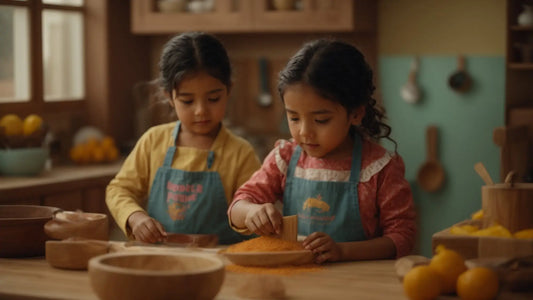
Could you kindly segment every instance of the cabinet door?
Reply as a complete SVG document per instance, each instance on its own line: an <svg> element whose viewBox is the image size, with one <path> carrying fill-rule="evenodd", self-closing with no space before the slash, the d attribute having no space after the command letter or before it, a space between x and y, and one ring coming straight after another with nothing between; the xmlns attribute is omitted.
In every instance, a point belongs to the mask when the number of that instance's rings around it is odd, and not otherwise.
<svg viewBox="0 0 533 300"><path fill-rule="evenodd" d="M254 31L265 32L335 32L364 30L368 30L374 28L375 21L375 13L371 13L373 6L375 12L375 3L372 1L360 0L356 1L336 0L253 0L253 5L254 21L253 25ZM287 1L289 5L282 9L279 5L287 5Z"/></svg>
<svg viewBox="0 0 533 300"><path fill-rule="evenodd" d="M247 32L251 30L252 15L251 10L252 4L252 0L213 0L214 6L211 11L201 12L191 12L186 9L182 11L162 12L158 7L159 0L131 0L131 10L132 20L131 24L133 33L148 34L167 34L189 31L228 32Z"/></svg>
<svg viewBox="0 0 533 300"><path fill-rule="evenodd" d="M79 209L83 209L83 197L81 189L80 191L63 192L61 193L49 195L45 196L43 200L43 205L48 206L57 207L69 211L75 211Z"/></svg>

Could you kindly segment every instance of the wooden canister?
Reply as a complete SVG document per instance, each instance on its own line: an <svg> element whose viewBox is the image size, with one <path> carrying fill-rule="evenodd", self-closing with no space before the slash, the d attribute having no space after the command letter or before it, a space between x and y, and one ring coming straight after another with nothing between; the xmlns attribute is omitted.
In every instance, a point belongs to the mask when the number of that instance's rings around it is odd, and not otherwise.
<svg viewBox="0 0 533 300"><path fill-rule="evenodd" d="M488 185L482 186L482 206L484 217L483 226L486 227L493 225L496 223L505 227L513 233L522 229L533 228L533 183L499 183L501 184Z"/></svg>

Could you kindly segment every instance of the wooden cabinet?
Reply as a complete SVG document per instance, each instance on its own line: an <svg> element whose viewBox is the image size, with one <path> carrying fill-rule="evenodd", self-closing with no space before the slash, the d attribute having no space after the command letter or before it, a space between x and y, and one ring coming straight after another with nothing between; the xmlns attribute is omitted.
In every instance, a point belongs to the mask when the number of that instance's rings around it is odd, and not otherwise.
<svg viewBox="0 0 533 300"><path fill-rule="evenodd" d="M289 10L276 10L273 0L214 0L214 8L208 12L194 13L186 10L179 12L163 12L158 9L158 0L132 0L132 12L131 27L133 33L142 34L167 34L186 31L206 31L218 33L276 32L343 32L373 30L376 22L374 13L368 13L369 10L375 9L375 3L371 0L348 1L344 0L296 0L293 8Z"/></svg>
<svg viewBox="0 0 533 300"><path fill-rule="evenodd" d="M70 166L58 167L44 173L37 177L0 177L0 205L4 204L27 205L41 205L57 207L70 211L81 210L86 212L105 213L110 217L110 225L114 224L105 204L105 191L108 183L120 169L121 163L115 163L110 165L78 166Z"/></svg>
<svg viewBox="0 0 533 300"><path fill-rule="evenodd" d="M522 181L533 181L533 25L520 25L518 21L519 17L524 11L524 5L533 5L533 1L525 0L507 0L507 28L506 73L505 112L505 128L497 128L494 133L494 140L501 148L501 180L503 180L508 172L512 170L518 172L518 178Z"/></svg>

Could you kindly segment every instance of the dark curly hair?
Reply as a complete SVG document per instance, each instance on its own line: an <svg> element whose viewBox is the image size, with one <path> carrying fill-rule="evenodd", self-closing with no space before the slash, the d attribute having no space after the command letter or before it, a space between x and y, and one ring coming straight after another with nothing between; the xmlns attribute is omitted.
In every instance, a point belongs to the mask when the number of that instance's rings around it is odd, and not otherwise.
<svg viewBox="0 0 533 300"><path fill-rule="evenodd" d="M278 91L282 101L287 87L297 83L303 83L309 85L320 95L325 98L339 103L350 113L364 104L366 113L360 126L352 128L352 133L356 131L377 140L385 138L393 142L397 149L397 143L390 137L391 127L383 122L385 118L385 111L372 96L375 89L373 82L373 72L365 60L363 54L355 47L347 43L333 39L319 39L307 43L291 58L284 69L280 72L278 82Z"/></svg>
<svg viewBox="0 0 533 300"><path fill-rule="evenodd" d="M159 67L160 71L159 84L164 91L170 94L186 75L194 73L198 71L204 71L213 77L218 79L229 88L231 84L231 75L232 71L229 58L225 48L221 42L216 38L209 34L201 32L188 32L173 37L165 44L160 58Z"/></svg>

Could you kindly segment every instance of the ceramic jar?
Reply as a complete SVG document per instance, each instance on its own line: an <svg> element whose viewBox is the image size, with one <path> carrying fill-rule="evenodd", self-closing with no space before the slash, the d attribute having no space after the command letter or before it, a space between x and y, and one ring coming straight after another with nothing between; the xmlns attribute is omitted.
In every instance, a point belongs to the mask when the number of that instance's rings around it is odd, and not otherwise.
<svg viewBox="0 0 533 300"><path fill-rule="evenodd" d="M529 5L523 5L524 9L518 16L518 17L517 21L519 25L526 26L533 26L533 6Z"/></svg>

